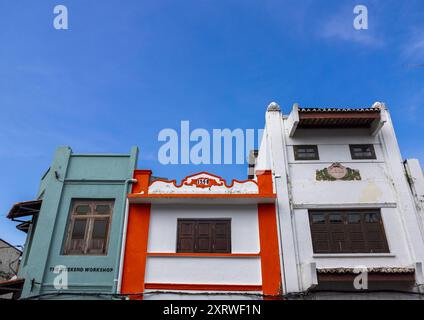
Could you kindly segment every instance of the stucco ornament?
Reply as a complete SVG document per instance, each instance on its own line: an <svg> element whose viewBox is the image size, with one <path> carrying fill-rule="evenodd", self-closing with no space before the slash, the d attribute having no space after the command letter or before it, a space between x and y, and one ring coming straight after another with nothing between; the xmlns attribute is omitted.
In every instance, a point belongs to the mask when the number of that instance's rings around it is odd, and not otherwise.
<svg viewBox="0 0 424 320"><path fill-rule="evenodd" d="M316 170L316 181L335 181L339 180L346 181L361 180L361 176L359 170L348 168L339 163L333 163L330 167L320 170Z"/></svg>
<svg viewBox="0 0 424 320"><path fill-rule="evenodd" d="M181 184L177 184L175 180L168 180L160 179L153 181L149 187L148 194L253 194L259 193L258 185L256 181L252 180L241 181L233 180L229 186L223 178L206 172L201 172L196 174L188 176L181 181Z"/></svg>

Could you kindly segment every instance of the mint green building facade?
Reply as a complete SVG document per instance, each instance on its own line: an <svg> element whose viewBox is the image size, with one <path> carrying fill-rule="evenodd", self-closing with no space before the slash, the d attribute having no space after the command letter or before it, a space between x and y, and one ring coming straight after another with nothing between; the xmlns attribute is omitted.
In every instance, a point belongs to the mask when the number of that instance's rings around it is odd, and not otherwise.
<svg viewBox="0 0 424 320"><path fill-rule="evenodd" d="M85 296L92 298L110 298L117 290L123 229L126 206L126 196L130 189L134 170L137 164L138 149L133 147L130 153L121 155L97 154L74 154L69 147L61 147L56 150L51 166L42 178L36 200L42 200L38 213L34 214L27 230L28 234L18 276L19 279L24 279L24 283L21 298L72 298ZM65 254L64 249L70 222L70 212L73 201L79 199L105 199L113 201L113 209L109 225L109 235L107 253L99 255L74 255ZM57 270L64 267L67 271L67 288L57 290Z"/></svg>

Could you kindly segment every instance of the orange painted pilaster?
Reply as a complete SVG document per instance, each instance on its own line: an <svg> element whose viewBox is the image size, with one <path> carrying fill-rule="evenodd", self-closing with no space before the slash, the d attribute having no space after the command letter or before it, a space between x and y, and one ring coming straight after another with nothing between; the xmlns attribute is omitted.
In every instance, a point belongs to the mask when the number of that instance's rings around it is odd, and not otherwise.
<svg viewBox="0 0 424 320"><path fill-rule="evenodd" d="M272 174L271 170L266 170L262 171L256 171L259 194L264 195L268 195L273 194L273 185Z"/></svg>
<svg viewBox="0 0 424 320"><path fill-rule="evenodd" d="M123 271L121 294L135 294L144 292L145 275L149 227L151 206L150 204L131 204L129 210L127 233L127 237L125 251Z"/></svg>
<svg viewBox="0 0 424 320"><path fill-rule="evenodd" d="M148 189L152 172L151 170L135 170L134 173L134 177L137 181L137 183L133 184L132 193L139 193L146 194L148 193Z"/></svg>
<svg viewBox="0 0 424 320"><path fill-rule="evenodd" d="M258 204L259 235L260 239L261 262L263 295L281 295L281 276L280 267L279 250L276 217L275 204Z"/></svg>

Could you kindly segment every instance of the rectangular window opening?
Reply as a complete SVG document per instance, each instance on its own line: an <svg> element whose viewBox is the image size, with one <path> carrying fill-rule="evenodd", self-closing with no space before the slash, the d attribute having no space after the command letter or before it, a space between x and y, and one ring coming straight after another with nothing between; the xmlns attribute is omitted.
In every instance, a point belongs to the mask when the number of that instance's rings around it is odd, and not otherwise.
<svg viewBox="0 0 424 320"><path fill-rule="evenodd" d="M64 255L106 255L108 247L110 226L114 204L114 200L73 200L71 206L70 219L66 236L64 251Z"/></svg>
<svg viewBox="0 0 424 320"><path fill-rule="evenodd" d="M231 253L231 219L178 219L177 242L177 252L198 253Z"/></svg>
<svg viewBox="0 0 424 320"><path fill-rule="evenodd" d="M321 211L309 210L310 226L314 253L389 253L388 245L380 210L343 210L337 211L333 210Z"/></svg>
<svg viewBox="0 0 424 320"><path fill-rule="evenodd" d="M295 160L319 160L318 147L315 145L300 145L296 146L293 146L294 150L294 154Z"/></svg>
<svg viewBox="0 0 424 320"><path fill-rule="evenodd" d="M352 159L356 160L365 159L376 159L376 156L374 146L371 144L366 144L362 145L350 145L350 150Z"/></svg>

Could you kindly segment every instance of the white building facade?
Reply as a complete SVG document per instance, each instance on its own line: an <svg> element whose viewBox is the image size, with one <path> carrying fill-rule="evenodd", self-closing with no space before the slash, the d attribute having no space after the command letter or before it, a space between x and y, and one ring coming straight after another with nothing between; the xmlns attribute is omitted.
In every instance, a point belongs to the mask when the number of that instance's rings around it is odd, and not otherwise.
<svg viewBox="0 0 424 320"><path fill-rule="evenodd" d="M283 292L288 294L312 291L353 291L360 289L387 291L393 290L417 293L424 282L422 266L424 259L424 225L423 220L424 181L422 170L417 160L403 161L401 156L390 115L384 104L376 102L371 108L359 109L322 109L304 108L294 105L289 115L283 115L277 103L271 103L266 113L265 131L256 161L255 170L272 170L277 198L276 206L279 235ZM366 275L366 284L361 286L362 281L354 287L354 282L358 275Z"/></svg>

